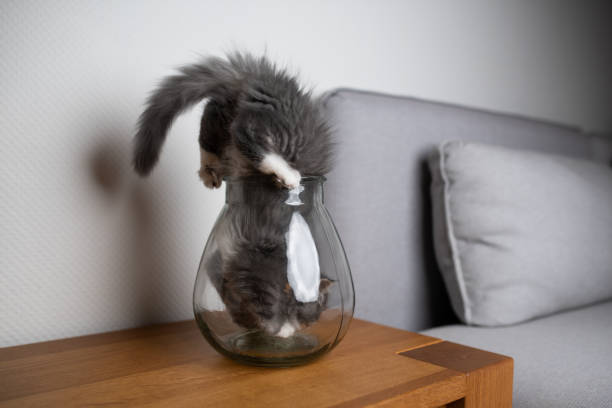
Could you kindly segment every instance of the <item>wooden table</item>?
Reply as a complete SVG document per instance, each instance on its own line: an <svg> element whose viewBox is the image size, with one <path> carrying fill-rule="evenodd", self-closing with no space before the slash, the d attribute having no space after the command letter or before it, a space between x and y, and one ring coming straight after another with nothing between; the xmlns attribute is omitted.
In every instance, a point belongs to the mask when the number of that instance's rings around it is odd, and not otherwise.
<svg viewBox="0 0 612 408"><path fill-rule="evenodd" d="M309 365L291 368L264 368L239 365L216 353L201 336L194 321L176 323L15 347L0 349L0 407L44 406L53 407L96 405L112 406L217 407L330 407L384 406L427 407L511 407L513 362L511 358L412 333L354 319L343 342L330 353Z"/></svg>

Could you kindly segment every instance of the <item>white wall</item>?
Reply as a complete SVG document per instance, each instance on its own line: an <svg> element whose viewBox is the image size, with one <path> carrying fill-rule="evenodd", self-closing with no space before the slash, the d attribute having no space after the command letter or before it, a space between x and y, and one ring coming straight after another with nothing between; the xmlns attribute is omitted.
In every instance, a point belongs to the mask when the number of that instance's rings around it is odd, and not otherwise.
<svg viewBox="0 0 612 408"><path fill-rule="evenodd" d="M201 251L223 200L223 191L205 191L195 175L198 167L197 135L200 107L178 120L171 132L159 166L148 180L136 179L129 167L130 140L143 100L159 78L170 73L172 67L195 60L200 55L238 48L261 52L300 71L305 82L318 85L317 90L346 86L415 96L538 117L605 131L612 131L612 71L610 14L594 3L547 1L534 2L448 1L258 1L3 1L0 5L0 190L0 347L191 317L191 291Z"/></svg>

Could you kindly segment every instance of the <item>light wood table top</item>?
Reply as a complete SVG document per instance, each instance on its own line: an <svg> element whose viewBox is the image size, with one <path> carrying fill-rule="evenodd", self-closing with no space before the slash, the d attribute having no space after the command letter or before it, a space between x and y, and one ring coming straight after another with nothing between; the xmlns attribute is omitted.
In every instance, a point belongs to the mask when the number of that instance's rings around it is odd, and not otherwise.
<svg viewBox="0 0 612 408"><path fill-rule="evenodd" d="M391 328L355 319L345 338L334 350L309 365L290 368L265 368L240 365L218 354L202 337L194 321L190 321L0 349L0 407L37 407L102 405L106 406L223 407L329 407L394 406L417 407L511 407L513 362L511 358L455 344L419 334Z"/></svg>

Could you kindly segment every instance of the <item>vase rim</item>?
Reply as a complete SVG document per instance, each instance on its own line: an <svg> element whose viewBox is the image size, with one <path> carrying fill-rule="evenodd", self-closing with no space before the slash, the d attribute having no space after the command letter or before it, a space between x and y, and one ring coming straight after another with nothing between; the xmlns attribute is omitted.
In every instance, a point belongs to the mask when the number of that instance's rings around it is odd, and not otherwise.
<svg viewBox="0 0 612 408"><path fill-rule="evenodd" d="M271 176L263 174L253 174L255 175L241 176L225 176L221 179L226 182L257 182L261 180L269 180ZM324 182L328 179L322 175L303 175L301 178L300 183L318 181Z"/></svg>

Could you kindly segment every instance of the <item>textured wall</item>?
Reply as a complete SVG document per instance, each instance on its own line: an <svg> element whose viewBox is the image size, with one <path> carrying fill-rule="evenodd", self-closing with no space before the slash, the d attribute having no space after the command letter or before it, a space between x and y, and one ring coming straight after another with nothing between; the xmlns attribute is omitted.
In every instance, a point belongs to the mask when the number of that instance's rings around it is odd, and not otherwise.
<svg viewBox="0 0 612 408"><path fill-rule="evenodd" d="M199 159L196 143L200 106L175 122L159 166L148 180L138 180L129 170L130 138L145 95L161 76L171 73L171 68L205 53L218 53L236 46L260 52L266 49L270 56L299 69L307 82L319 84L317 90L347 86L404 94L545 118L599 130L612 130L611 53L610 13L593 3L547 1L537 2L463 2L355 1L319 2L175 1L2 1L0 5L0 299L0 347L191 317L191 291L201 250L223 200L223 191L206 192L195 177Z"/></svg>

